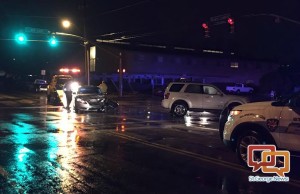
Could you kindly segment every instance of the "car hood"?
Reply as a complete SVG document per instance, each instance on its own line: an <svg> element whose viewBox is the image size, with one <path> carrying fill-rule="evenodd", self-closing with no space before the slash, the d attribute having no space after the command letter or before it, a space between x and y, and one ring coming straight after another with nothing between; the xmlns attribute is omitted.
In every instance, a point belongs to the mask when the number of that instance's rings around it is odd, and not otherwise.
<svg viewBox="0 0 300 194"><path fill-rule="evenodd" d="M273 106L271 105L272 101L268 101L266 102L260 102L248 103L235 107L235 110L262 110L267 108L268 107Z"/></svg>
<svg viewBox="0 0 300 194"><path fill-rule="evenodd" d="M98 99L105 98L104 95L94 94L79 94L75 97L78 98L80 98L84 100L93 99Z"/></svg>

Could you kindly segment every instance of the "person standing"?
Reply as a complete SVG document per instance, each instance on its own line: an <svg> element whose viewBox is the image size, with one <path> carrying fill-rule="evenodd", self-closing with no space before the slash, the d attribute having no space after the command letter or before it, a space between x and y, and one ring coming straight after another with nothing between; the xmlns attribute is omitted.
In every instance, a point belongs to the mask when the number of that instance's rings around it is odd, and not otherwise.
<svg viewBox="0 0 300 194"><path fill-rule="evenodd" d="M107 90L108 88L105 82L103 80L100 85L99 83L99 86L98 86L103 94L107 94Z"/></svg>
<svg viewBox="0 0 300 194"><path fill-rule="evenodd" d="M66 97L66 107L65 107L69 112L70 110L70 106L72 99L73 95L72 97L73 93L72 88L73 80L69 80L71 81L68 81L64 84L63 89L64 92Z"/></svg>

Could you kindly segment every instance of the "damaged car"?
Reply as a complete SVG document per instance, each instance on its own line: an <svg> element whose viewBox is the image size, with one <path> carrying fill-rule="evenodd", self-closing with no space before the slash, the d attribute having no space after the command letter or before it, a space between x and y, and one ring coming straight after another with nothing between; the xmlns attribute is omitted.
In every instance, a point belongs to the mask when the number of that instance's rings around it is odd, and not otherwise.
<svg viewBox="0 0 300 194"><path fill-rule="evenodd" d="M89 111L106 112L109 110L115 110L119 105L118 103L108 98L107 97L106 95L102 93L100 88L96 86L81 86L76 94L74 100L74 110L77 114L78 113Z"/></svg>

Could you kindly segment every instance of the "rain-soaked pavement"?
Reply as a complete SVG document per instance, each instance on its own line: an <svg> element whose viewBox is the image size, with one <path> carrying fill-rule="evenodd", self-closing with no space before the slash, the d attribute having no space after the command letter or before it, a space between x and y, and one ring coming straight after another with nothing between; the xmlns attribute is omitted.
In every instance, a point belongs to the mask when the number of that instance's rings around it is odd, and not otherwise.
<svg viewBox="0 0 300 194"><path fill-rule="evenodd" d="M91 112L82 114L68 113L59 106L47 105L45 95L36 94L8 95L0 94L0 193L161 193L300 193L299 159L292 160L292 172L288 174L290 181L286 183L252 183L247 180L249 175L265 175L252 173L249 169L240 166L234 154L223 145L219 138L217 129L218 123L218 117L205 112L183 119L171 117L167 110L160 108L160 97L131 97L119 99L120 106L117 111L106 113Z"/></svg>

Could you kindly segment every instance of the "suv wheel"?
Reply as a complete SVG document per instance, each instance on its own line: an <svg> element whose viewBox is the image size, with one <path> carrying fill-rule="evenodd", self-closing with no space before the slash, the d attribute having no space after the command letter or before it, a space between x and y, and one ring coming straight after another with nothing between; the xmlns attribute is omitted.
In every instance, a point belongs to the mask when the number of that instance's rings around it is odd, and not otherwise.
<svg viewBox="0 0 300 194"><path fill-rule="evenodd" d="M262 136L256 132L252 131L247 131L238 138L237 144L236 151L238 158L243 164L243 165L247 166L247 160L248 156L247 155L247 151L248 145L257 144L263 144L265 143L262 138ZM254 160L260 161L260 153L254 155Z"/></svg>
<svg viewBox="0 0 300 194"><path fill-rule="evenodd" d="M175 116L179 117L183 117L187 112L188 108L186 104L181 102L182 103L175 103L172 107L172 111L171 111Z"/></svg>

